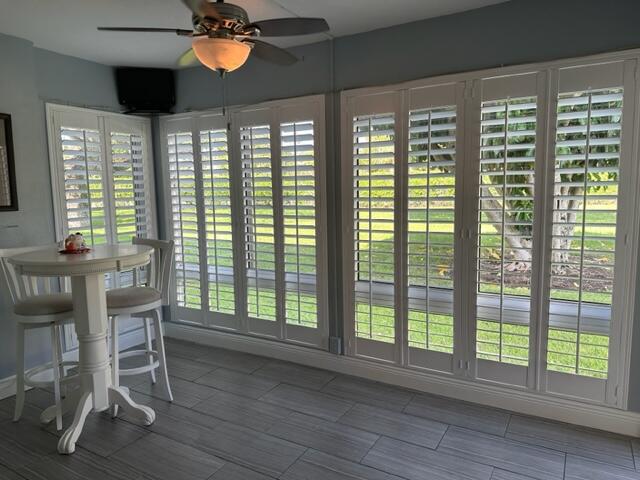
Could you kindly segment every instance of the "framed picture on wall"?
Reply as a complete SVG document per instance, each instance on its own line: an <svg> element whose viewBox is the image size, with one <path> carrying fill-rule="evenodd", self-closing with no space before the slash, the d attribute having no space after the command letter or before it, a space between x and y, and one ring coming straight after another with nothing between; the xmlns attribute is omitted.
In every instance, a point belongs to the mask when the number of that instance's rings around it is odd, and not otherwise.
<svg viewBox="0 0 640 480"><path fill-rule="evenodd" d="M13 211L18 210L18 206L15 173L15 164L12 135L11 118L9 114L0 113L0 211Z"/></svg>

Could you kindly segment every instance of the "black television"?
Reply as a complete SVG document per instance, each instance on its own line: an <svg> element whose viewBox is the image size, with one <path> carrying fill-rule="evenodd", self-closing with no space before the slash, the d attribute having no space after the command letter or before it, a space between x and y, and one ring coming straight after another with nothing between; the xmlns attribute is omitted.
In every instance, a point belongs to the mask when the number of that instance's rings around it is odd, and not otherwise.
<svg viewBox="0 0 640 480"><path fill-rule="evenodd" d="M116 71L116 80L119 103L126 108L126 113L170 113L176 101L175 94L174 72L170 69L150 68L118 67Z"/></svg>

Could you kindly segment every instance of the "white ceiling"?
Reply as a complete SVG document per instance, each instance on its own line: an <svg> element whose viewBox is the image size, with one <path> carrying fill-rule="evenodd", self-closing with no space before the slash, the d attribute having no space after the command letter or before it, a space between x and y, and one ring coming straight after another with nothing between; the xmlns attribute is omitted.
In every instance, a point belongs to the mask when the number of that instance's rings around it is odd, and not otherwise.
<svg viewBox="0 0 640 480"><path fill-rule="evenodd" d="M179 0L0 0L0 32L31 40L37 47L110 65L173 67L178 56L190 46L190 40L170 33L120 33L95 31L97 26L119 26L191 28L190 13ZM337 37L454 13L503 2L508 0L230 0L248 11L251 20L295 16L325 17L331 28L330 35ZM325 40L328 36L321 35L268 39L273 43L285 47Z"/></svg>

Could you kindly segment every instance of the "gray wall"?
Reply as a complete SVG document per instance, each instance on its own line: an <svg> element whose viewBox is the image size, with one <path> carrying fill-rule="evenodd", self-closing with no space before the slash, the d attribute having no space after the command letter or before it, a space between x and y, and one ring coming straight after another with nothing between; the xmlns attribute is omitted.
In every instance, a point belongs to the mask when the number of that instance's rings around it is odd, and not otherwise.
<svg viewBox="0 0 640 480"><path fill-rule="evenodd" d="M12 114L19 211L15 212L0 212L0 248L28 245L38 245L54 241L54 224L44 105L45 101L114 110L118 110L112 68L35 48L28 41L0 34L0 112ZM11 302L3 282L0 282L0 373L0 379L13 375L15 371L15 325L12 318ZM31 331L28 338L27 366L40 364L49 359L49 335ZM2 228L13 225L17 228Z"/></svg>
<svg viewBox="0 0 640 480"><path fill-rule="evenodd" d="M443 74L592 54L609 51L640 47L640 3L636 0L514 0L505 3L462 13L346 37L292 49L303 60L293 67L278 67L253 59L244 67L228 77L227 105L240 105L281 98L321 93L327 93L328 133L328 166L329 232L331 304L331 333L336 334L341 331L341 286L335 274L342 262L339 251L340 237L339 185L340 181L339 142L339 116L330 112L338 113L336 92L345 89L394 83ZM177 111L197 110L221 106L221 82L209 71L200 67L181 70L177 74ZM631 408L640 412L640 320L634 324L630 402ZM640 317L640 301L637 310Z"/></svg>

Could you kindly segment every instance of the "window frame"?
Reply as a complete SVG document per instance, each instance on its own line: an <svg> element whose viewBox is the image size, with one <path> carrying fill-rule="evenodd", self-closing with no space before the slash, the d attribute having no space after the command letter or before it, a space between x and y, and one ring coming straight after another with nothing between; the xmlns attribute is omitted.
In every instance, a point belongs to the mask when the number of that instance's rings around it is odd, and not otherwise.
<svg viewBox="0 0 640 480"><path fill-rule="evenodd" d="M343 177L348 176L351 159L349 145L351 130L349 103L384 94L408 95L412 90L456 82L464 83L464 112L457 112L460 117L464 116L464 142L456 145L457 163L465 170L464 183L457 183L455 187L465 190L461 225L456 222L456 234L464 248L455 254L462 259L463 267L457 272L464 279L459 288L462 298L460 312L464 320L456 331L454 376L475 382L509 387L600 404L626 408L628 399L631 342L635 305L636 277L640 244L640 212L632 207L638 200L637 190L640 186L640 166L632 160L638 156L640 115L639 98L640 76L636 73L640 67L640 49L621 52L532 64L496 68L417 80L381 87L368 87L341 92L341 109L342 167ZM620 269L616 264L615 283L626 287L617 289L610 326L609 369L606 394L601 395L588 387L563 390L547 388L546 354L547 316L549 307L560 313L565 309L561 301L545 302L549 286L545 276L547 270L545 262L550 249L548 222L551 218L548 196L553 180L553 164L555 149L555 114L553 110L557 97L557 89L552 88L559 70L626 61L625 79L624 142L625 172L619 195L617 240L616 255L625 258ZM533 280L537 290L531 301L530 362L525 381L513 382L508 377L478 378L475 363L475 294L474 268L477 225L475 202L477 197L477 170L474 164L474 149L479 148L479 127L482 80L528 74L538 74L537 95L538 119L536 145L536 158L542 164L536 171L536 199L537 231L539 254L546 268L538 268ZM354 335L351 310L355 295L352 286L351 263L343 266L343 309L345 346L348 355L367 357L353 347ZM341 248L343 259L352 259L353 251L350 223L351 178L343 180L343 239ZM588 306L582 313L592 318L596 329L598 319L607 313L597 306ZM386 285L380 288L391 292L394 286ZM392 362L405 367L402 358ZM408 109L402 112L402 120L406 121ZM486 302L496 302L487 295Z"/></svg>
<svg viewBox="0 0 640 480"><path fill-rule="evenodd" d="M101 158L103 167L103 184L106 233L109 244L117 241L115 222L115 208L113 204L113 184L110 136L111 130L116 131L119 124L126 128L139 129L142 137L145 186L147 190L146 207L148 214L147 230L150 237L157 237L156 204L155 178L153 152L151 145L152 139L150 119L142 117L121 114L100 110L45 103L49 160L54 212L55 236L56 242L62 241L67 235L65 230L66 226L64 184L60 138L58 132L63 118L68 118L79 128L94 128L99 131L102 150ZM89 122L95 123L90 127Z"/></svg>
<svg viewBox="0 0 640 480"><path fill-rule="evenodd" d="M194 162L199 166L201 162L199 134L201 130L223 128L227 129L228 154L230 170L235 301L235 315L209 312L203 295L200 310L177 307L175 299L175 288L172 288L171 315L172 320L210 328L266 337L301 345L327 349L329 341L328 312L328 289L327 278L328 264L326 214L326 146L325 95L316 95L262 103L250 106L238 106L230 108L223 114L221 108L160 117L159 126L160 133L163 185L168 185L169 177L166 135L174 131L191 132L194 145ZM248 317L246 302L246 281L243 225L242 162L239 146L239 127L244 123L260 123L270 125L271 157L274 206L274 217L276 262L283 257L284 233L281 216L282 202L280 135L280 124L304 120L314 120L314 136L316 201L317 329L285 323L283 311L284 304L278 300L275 323ZM171 202L170 191L165 187L164 198L167 235L172 235ZM205 232L202 188L198 188L199 232ZM279 298L284 298L283 271L277 267L276 291ZM206 240L201 233L199 237L201 263L206 265ZM201 292L206 284L206 273L200 268Z"/></svg>

